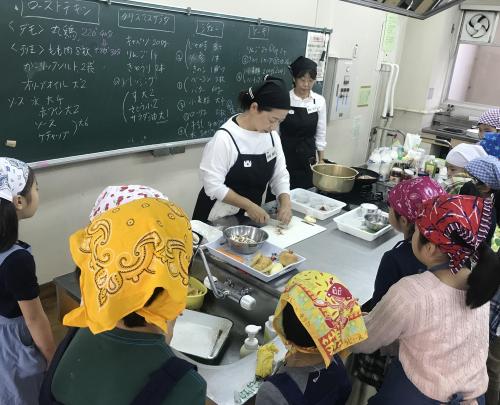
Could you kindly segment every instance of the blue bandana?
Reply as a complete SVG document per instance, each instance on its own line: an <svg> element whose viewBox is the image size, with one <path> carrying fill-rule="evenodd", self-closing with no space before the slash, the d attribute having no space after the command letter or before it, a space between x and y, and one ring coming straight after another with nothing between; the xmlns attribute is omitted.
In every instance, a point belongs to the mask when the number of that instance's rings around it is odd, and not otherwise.
<svg viewBox="0 0 500 405"><path fill-rule="evenodd" d="M480 144L487 153L487 154L495 157L500 160L500 134L495 132L487 132L484 137Z"/></svg>

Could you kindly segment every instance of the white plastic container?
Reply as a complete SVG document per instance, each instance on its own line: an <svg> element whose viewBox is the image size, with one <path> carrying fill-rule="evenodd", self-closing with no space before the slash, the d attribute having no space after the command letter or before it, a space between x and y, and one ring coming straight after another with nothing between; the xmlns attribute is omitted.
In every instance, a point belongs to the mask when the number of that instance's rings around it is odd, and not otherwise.
<svg viewBox="0 0 500 405"><path fill-rule="evenodd" d="M248 336L245 340L240 350L240 357L242 358L252 353L257 351L259 346L258 341L255 335L262 329L261 326L251 325L246 325L245 331Z"/></svg>
<svg viewBox="0 0 500 405"><path fill-rule="evenodd" d="M228 337L233 324L232 320L186 309L183 312L182 316L178 317L175 326L172 340L169 346L180 352L198 357L205 360L212 360L216 358Z"/></svg>
<svg viewBox="0 0 500 405"><path fill-rule="evenodd" d="M346 204L342 202L316 193L300 188L292 189L290 194L292 209L305 214L313 216L321 221L339 213Z"/></svg>
<svg viewBox="0 0 500 405"><path fill-rule="evenodd" d="M201 221L197 220L190 220L191 224L192 230L198 233L203 236L202 245L212 242L218 239L223 235L222 231L216 228ZM193 233L193 244L197 244L195 240L194 240L197 235Z"/></svg>
<svg viewBox="0 0 500 405"><path fill-rule="evenodd" d="M364 218L362 215L362 211L361 206L353 210L334 218L339 230L362 239L368 241L372 241L376 239L386 233L391 229L391 225L388 225L377 232L373 232L369 230L364 224Z"/></svg>
<svg viewBox="0 0 500 405"><path fill-rule="evenodd" d="M269 342L277 336L277 332L275 330L273 326L274 315L270 315L268 319L269 320L265 322L264 333L264 343L268 343Z"/></svg>

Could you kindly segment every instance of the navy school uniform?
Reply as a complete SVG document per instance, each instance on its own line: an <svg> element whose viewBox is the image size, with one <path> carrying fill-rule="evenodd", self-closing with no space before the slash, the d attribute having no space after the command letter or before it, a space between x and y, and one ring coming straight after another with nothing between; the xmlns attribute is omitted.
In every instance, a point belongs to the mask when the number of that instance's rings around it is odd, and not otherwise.
<svg viewBox="0 0 500 405"><path fill-rule="evenodd" d="M399 242L390 250L384 253L377 271L375 282L373 297L362 306L362 311L369 312L378 303L387 292L391 286L397 282L402 278L406 276L417 274L426 267L415 257L412 250L411 238Z"/></svg>

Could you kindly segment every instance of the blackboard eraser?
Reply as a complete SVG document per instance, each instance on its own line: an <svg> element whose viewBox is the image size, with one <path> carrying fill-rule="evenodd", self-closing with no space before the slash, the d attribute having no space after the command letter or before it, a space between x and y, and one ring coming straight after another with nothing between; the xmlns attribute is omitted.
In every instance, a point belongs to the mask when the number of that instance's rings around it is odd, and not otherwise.
<svg viewBox="0 0 500 405"><path fill-rule="evenodd" d="M185 146L175 146L173 147L168 147L159 149L155 149L151 151L152 155L156 157L185 153Z"/></svg>
<svg viewBox="0 0 500 405"><path fill-rule="evenodd" d="M17 141L15 140L6 140L5 142L5 146L13 148L15 148L17 144Z"/></svg>

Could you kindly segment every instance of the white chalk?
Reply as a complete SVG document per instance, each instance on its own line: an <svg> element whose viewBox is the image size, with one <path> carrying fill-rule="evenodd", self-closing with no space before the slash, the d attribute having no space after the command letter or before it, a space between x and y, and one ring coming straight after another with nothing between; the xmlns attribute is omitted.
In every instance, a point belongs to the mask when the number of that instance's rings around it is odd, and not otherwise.
<svg viewBox="0 0 500 405"><path fill-rule="evenodd" d="M15 140L6 140L5 145L5 146L15 148L17 143L17 141Z"/></svg>

